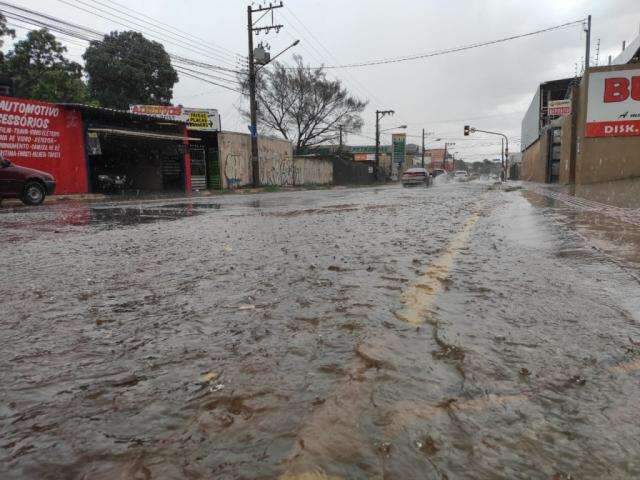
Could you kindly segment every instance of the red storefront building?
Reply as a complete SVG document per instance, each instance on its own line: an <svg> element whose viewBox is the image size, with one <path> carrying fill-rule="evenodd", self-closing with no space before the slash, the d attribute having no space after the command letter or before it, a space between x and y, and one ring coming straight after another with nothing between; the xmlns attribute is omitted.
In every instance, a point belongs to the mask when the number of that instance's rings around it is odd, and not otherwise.
<svg viewBox="0 0 640 480"><path fill-rule="evenodd" d="M56 104L24 99L0 96L0 151L5 158L18 165L36 169L52 174L57 182L56 193L61 194L93 193L99 191L99 176L107 174L126 175L129 188L141 191L191 191L191 164L189 143L201 141L189 135L186 122L165 119L123 111L78 104Z"/></svg>

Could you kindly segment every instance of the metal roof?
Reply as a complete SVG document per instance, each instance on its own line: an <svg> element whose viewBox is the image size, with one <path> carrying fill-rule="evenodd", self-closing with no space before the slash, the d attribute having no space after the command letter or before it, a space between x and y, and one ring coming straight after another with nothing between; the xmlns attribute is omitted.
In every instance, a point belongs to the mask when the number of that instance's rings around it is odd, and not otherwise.
<svg viewBox="0 0 640 480"><path fill-rule="evenodd" d="M612 61L612 65L622 65L630 63L634 57L640 56L640 34Z"/></svg>
<svg viewBox="0 0 640 480"><path fill-rule="evenodd" d="M84 112L104 115L116 118L135 120L141 120L158 123L177 125L186 125L186 122L177 120L165 119L155 116L133 113L129 111L78 103L57 103L57 105L66 108L75 109Z"/></svg>

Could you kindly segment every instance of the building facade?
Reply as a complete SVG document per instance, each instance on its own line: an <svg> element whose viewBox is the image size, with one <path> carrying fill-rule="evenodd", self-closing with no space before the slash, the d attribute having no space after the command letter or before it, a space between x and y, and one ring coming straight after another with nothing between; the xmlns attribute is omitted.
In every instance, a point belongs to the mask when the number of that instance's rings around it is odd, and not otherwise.
<svg viewBox="0 0 640 480"><path fill-rule="evenodd" d="M589 68L580 79L566 79L543 84L538 88L531 106L523 120L522 131L522 161L519 174L523 180L549 183L572 184L586 184L640 177L640 62L640 37L609 65Z"/></svg>

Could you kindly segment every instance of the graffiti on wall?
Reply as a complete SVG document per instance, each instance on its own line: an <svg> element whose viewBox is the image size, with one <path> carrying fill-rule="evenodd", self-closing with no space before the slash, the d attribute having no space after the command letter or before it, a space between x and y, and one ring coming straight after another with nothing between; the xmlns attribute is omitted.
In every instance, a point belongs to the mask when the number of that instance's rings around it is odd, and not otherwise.
<svg viewBox="0 0 640 480"><path fill-rule="evenodd" d="M269 185L289 186L296 185L301 172L295 165L292 158L286 154L282 156L276 154L270 157L260 156L260 162L261 170L260 174L262 183Z"/></svg>
<svg viewBox="0 0 640 480"><path fill-rule="evenodd" d="M225 181L228 188L233 189L238 187L241 183L241 179L239 175L241 166L243 161L242 155L238 153L228 153L225 158L224 164L224 168L223 172Z"/></svg>
<svg viewBox="0 0 640 480"><path fill-rule="evenodd" d="M333 182L333 160L323 158L293 157L292 143L284 140L267 138L260 138L259 147L260 182L264 185L291 186L307 184L329 184ZM237 188L252 184L251 143L250 135L230 132L223 132L218 135L220 165L224 188Z"/></svg>

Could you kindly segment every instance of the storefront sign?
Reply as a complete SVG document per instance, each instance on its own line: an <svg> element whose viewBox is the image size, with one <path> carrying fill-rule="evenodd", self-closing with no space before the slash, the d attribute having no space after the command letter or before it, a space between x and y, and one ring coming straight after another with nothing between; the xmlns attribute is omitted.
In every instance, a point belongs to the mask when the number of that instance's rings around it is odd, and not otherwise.
<svg viewBox="0 0 640 480"><path fill-rule="evenodd" d="M565 99L563 100L557 100L549 101L548 106L548 110L547 112L549 116L563 116L570 115L572 110L571 99Z"/></svg>
<svg viewBox="0 0 640 480"><path fill-rule="evenodd" d="M134 105L129 107L132 113L159 117L165 119L185 122L190 130L207 131L220 131L220 117L217 109L206 109L188 108L180 106L141 105Z"/></svg>
<svg viewBox="0 0 640 480"><path fill-rule="evenodd" d="M0 151L3 157L18 165L43 171L56 177L58 193L76 193L86 191L86 170L83 147L82 119L78 112L65 109L54 104L10 97L0 97Z"/></svg>
<svg viewBox="0 0 640 480"><path fill-rule="evenodd" d="M601 72L594 72L589 74L589 87L585 137L594 137L640 136L640 69Z"/></svg>
<svg viewBox="0 0 640 480"><path fill-rule="evenodd" d="M375 161L375 154L373 153L355 153L354 156L354 161Z"/></svg>

